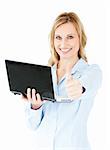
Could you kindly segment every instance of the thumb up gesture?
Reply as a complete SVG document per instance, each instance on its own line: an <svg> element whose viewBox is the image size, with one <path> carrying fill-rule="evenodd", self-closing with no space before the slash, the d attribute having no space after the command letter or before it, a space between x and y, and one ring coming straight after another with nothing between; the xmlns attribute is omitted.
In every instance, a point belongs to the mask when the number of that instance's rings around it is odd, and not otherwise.
<svg viewBox="0 0 110 150"><path fill-rule="evenodd" d="M82 90L82 86L79 80L75 79L74 78L71 74L69 67L66 71L66 89L68 97L69 98L72 100L74 100L80 98L82 94L83 88Z"/></svg>

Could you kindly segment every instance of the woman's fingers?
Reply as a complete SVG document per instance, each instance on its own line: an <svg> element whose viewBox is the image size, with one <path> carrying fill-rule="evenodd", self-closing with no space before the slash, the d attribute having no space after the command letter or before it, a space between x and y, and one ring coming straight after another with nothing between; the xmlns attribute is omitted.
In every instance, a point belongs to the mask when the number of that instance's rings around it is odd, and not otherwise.
<svg viewBox="0 0 110 150"><path fill-rule="evenodd" d="M33 109L37 109L41 107L44 102L42 101L39 93L37 93L35 89L27 88L27 92L26 96L22 94L21 97L23 100L30 101L30 102L32 105L32 107Z"/></svg>
<svg viewBox="0 0 110 150"><path fill-rule="evenodd" d="M27 88L27 99L30 100L31 100L31 89L29 88Z"/></svg>
<svg viewBox="0 0 110 150"><path fill-rule="evenodd" d="M40 102L41 102L41 98L39 93L36 94L37 98L37 101Z"/></svg>
<svg viewBox="0 0 110 150"><path fill-rule="evenodd" d="M79 98L82 94L82 86L79 81L79 80L72 78L72 76L71 76L67 78L66 84L66 88L68 96L69 97L73 99L75 99Z"/></svg>
<svg viewBox="0 0 110 150"><path fill-rule="evenodd" d="M37 109L40 108L43 103L42 101L39 93L36 94L36 90L34 89L31 90L29 87L27 90L27 100L31 102L33 109Z"/></svg>
<svg viewBox="0 0 110 150"><path fill-rule="evenodd" d="M34 89L32 89L32 100L35 101L36 101L36 90Z"/></svg>

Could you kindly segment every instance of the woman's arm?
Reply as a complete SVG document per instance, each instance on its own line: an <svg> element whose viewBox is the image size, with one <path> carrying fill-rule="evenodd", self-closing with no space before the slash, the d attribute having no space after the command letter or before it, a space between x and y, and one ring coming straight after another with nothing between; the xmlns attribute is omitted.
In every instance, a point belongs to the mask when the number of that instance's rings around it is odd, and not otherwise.
<svg viewBox="0 0 110 150"><path fill-rule="evenodd" d="M26 120L28 127L34 130L36 130L40 125L42 121L44 114L43 110L43 106L42 106L38 109L34 110L36 109L32 109L32 104L30 103L29 102L26 106L25 112L26 118Z"/></svg>
<svg viewBox="0 0 110 150"><path fill-rule="evenodd" d="M81 84L85 89L84 95L87 96L93 94L95 94L100 87L102 82L102 72L98 65L94 64L92 65L91 65L84 71L82 75L79 79L79 80Z"/></svg>
<svg viewBox="0 0 110 150"><path fill-rule="evenodd" d="M35 89L30 90L32 89L28 88L27 91L27 93L26 97L22 96L22 98L28 102L26 106L26 111L25 109L26 115L26 121L29 127L34 130L38 128L42 120L44 115L43 110L43 102L40 97L39 93L38 92L37 94Z"/></svg>
<svg viewBox="0 0 110 150"><path fill-rule="evenodd" d="M66 81L66 89L68 97L69 98L73 100L78 99L82 96L85 95L83 96L88 96L88 95L90 96L91 94L95 94L100 86L101 85L102 77L102 73L99 67L97 66L99 65L92 65L88 66L81 74L81 77L79 79L75 79L74 76L73 76L69 73L67 74Z"/></svg>

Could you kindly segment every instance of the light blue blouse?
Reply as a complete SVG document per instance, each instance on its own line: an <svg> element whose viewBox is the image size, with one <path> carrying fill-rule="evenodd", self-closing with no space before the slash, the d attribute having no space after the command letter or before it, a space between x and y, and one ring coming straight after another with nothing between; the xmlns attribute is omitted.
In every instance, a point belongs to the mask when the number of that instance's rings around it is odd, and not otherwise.
<svg viewBox="0 0 110 150"><path fill-rule="evenodd" d="M37 148L35 149L44 150L90 150L90 147L87 136L87 121L89 113L93 104L93 100L96 94L98 89L101 85L102 75L102 73L100 69L97 64L90 65L86 63L83 59L79 59L79 60L72 69L71 72L74 78L78 79L86 90L79 99L74 100L71 102L50 102L48 101L41 106L39 110L32 110L29 103L26 107L26 119L29 126L31 129L35 130L34 135L35 135ZM65 75L60 81L57 85L56 66L55 64L52 68L52 74L54 89L56 96L67 97L67 94L65 88Z"/></svg>

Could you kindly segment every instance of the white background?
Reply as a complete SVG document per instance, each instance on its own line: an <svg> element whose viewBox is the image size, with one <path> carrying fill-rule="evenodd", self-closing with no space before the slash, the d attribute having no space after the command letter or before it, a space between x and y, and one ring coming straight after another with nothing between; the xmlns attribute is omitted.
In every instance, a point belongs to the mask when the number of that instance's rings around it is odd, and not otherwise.
<svg viewBox="0 0 110 150"><path fill-rule="evenodd" d="M7 76L5 68L4 60L7 59L17 60L20 61L46 65L50 55L49 51L49 47L48 36L54 20L59 13L66 11L72 11L76 12L82 21L84 25L88 40L87 42L86 51L88 57L89 63L97 63L102 70L103 74L103 79L102 86L99 91L95 99L95 102L88 121L88 134L89 140L91 144L92 150L108 150L109 146L107 143L106 130L108 134L107 125L109 128L108 116L105 115L110 112L104 108L108 108L109 103L107 103L107 107L105 106L106 104L107 93L110 93L106 88L108 81L107 79L109 72L106 68L108 67L104 66L108 63L106 51L106 26L108 18L105 14L109 12L106 9L104 1L94 0L90 1L86 0L48 0L45 1L41 0L37 2L36 0L1 0L0 3L0 149L5 150L15 150L23 149L30 150L34 149L32 146L33 134L26 126L25 120L24 107L24 102L22 102L19 96L15 96L11 93L9 91Z"/></svg>

